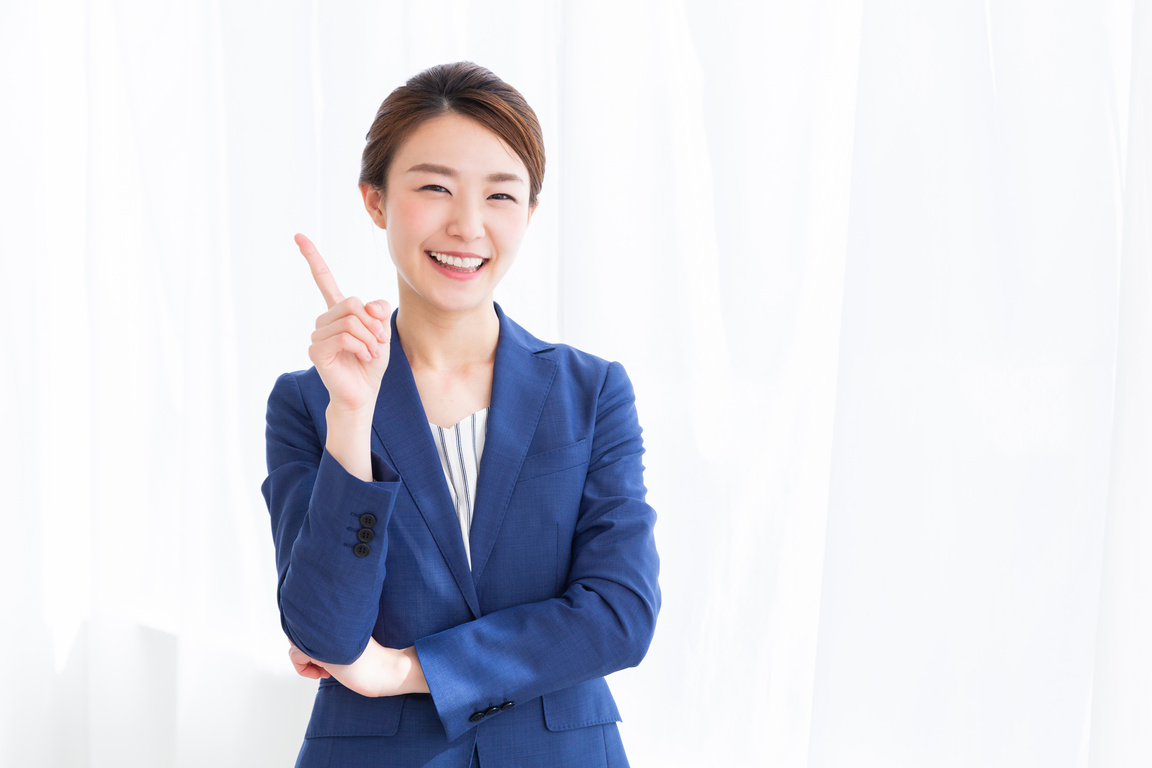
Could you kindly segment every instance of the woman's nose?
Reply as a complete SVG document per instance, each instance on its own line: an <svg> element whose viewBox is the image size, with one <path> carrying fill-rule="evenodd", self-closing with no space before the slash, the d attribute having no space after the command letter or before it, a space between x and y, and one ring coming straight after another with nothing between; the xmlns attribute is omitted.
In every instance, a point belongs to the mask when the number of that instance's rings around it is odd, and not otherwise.
<svg viewBox="0 0 1152 768"><path fill-rule="evenodd" d="M484 224L482 212L478 204L467 201L460 201L454 206L452 219L449 223L448 234L459 238L467 242L481 237L484 233Z"/></svg>

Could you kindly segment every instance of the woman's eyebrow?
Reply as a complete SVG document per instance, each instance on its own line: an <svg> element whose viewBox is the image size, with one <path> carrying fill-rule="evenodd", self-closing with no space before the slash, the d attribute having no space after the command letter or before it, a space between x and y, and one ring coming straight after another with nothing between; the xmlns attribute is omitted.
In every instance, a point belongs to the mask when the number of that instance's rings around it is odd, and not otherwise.
<svg viewBox="0 0 1152 768"><path fill-rule="evenodd" d="M455 177L457 174L455 170L449 167L430 163L420 163L411 167L407 173L422 172L426 172L451 177Z"/></svg>
<svg viewBox="0 0 1152 768"><path fill-rule="evenodd" d="M490 182L494 182L498 183L503 182L519 182L523 183L523 179L518 174L507 172L498 172L487 175L487 180Z"/></svg>
<svg viewBox="0 0 1152 768"><path fill-rule="evenodd" d="M446 166L430 163L420 163L411 167L407 173L424 172L455 178L458 175L456 170ZM523 182L523 180L519 175L509 172L495 172L487 176L486 180L493 183L510 182Z"/></svg>

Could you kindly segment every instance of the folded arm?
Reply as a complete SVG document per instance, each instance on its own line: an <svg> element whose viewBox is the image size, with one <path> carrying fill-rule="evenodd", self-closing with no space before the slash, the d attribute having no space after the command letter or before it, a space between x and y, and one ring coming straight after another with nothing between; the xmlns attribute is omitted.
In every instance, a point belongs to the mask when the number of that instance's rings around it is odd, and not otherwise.
<svg viewBox="0 0 1152 768"><path fill-rule="evenodd" d="M655 513L644 499L642 442L631 385L619 364L610 365L598 400L592 451L573 544L573 554L567 589L558 598L502 609L417 641L415 647L424 676L449 739L454 739L481 720L476 714L510 702L514 705L639 663L650 645L660 604L658 577L659 563L653 536Z"/></svg>

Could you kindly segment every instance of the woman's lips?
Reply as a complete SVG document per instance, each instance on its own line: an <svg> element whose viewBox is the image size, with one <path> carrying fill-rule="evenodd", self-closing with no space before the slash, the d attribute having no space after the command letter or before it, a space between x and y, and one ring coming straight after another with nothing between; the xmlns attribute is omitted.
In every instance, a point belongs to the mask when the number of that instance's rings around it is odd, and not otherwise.
<svg viewBox="0 0 1152 768"><path fill-rule="evenodd" d="M463 254L452 252L426 251L427 255L432 259L436 266L451 274L463 276L477 273L488 260L471 254Z"/></svg>

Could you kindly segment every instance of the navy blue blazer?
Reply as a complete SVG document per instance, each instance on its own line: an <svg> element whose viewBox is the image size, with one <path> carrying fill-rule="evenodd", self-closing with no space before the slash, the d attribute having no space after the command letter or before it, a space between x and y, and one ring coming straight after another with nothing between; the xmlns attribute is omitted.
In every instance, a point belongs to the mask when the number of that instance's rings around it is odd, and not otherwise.
<svg viewBox="0 0 1152 768"><path fill-rule="evenodd" d="M391 354L374 412L372 444L373 483L352 478L325 450L327 391L315 369L280 376L269 399L267 415L268 476L262 488L271 516L279 576L278 599L284 631L299 649L322 662L350 663L360 655L371 635L385 647L415 647L431 693L367 699L330 680L321 680L298 765L467 766L475 750L485 768L530 765L567 766L627 765L617 730L618 712L603 675L640 663L651 641L660 604L653 510L645 501L641 437L631 385L622 367L563 345L543 344L495 307L501 321L488 423L470 535L471 569L432 435L393 319Z"/></svg>

